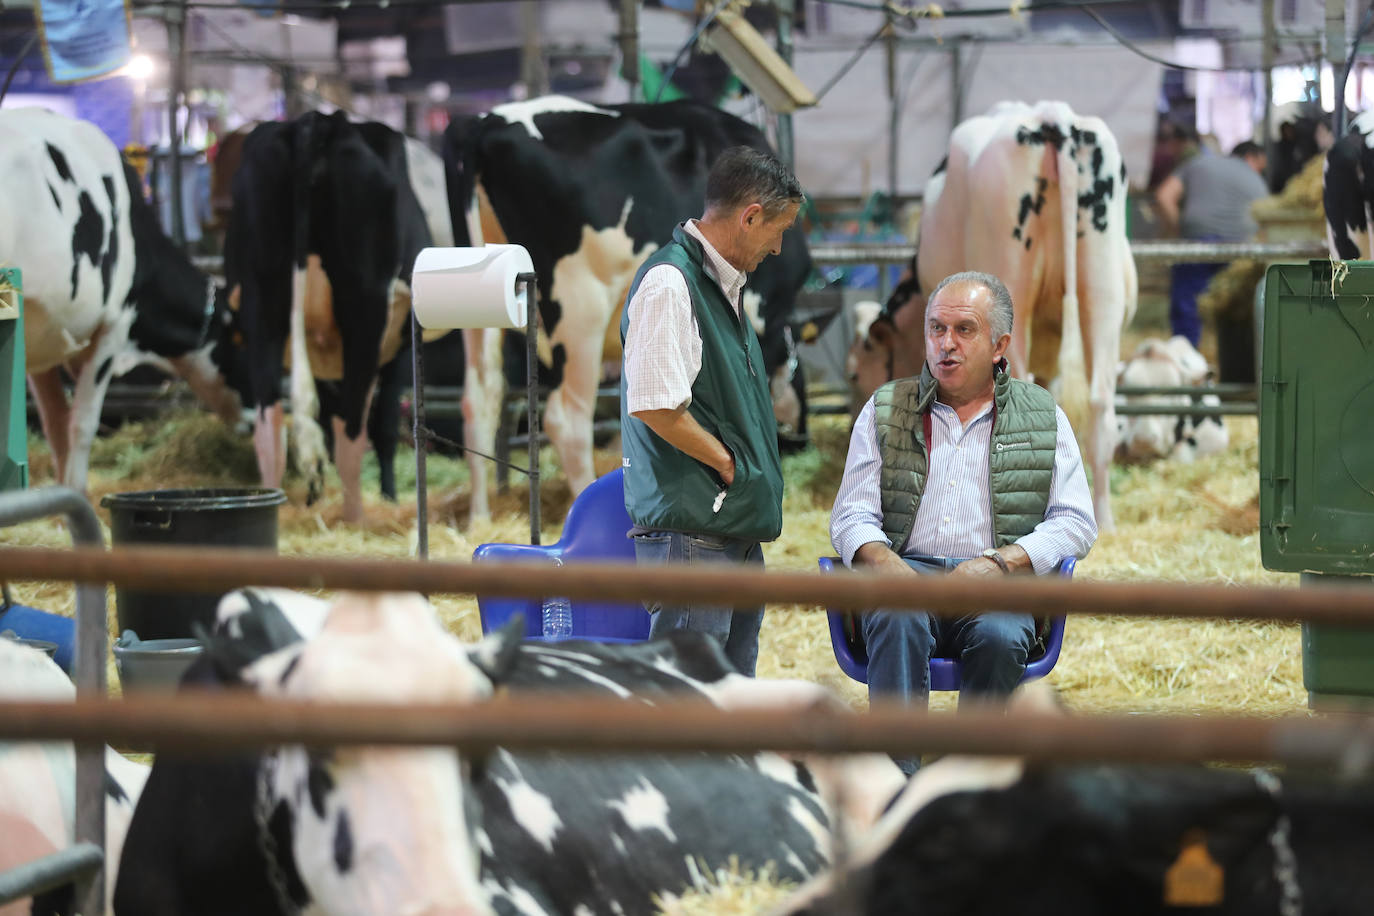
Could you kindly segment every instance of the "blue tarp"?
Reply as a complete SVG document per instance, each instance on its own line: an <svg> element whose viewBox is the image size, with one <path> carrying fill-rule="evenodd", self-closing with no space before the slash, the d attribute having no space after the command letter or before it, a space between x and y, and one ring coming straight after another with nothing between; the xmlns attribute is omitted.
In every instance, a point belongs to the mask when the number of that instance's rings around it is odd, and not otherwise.
<svg viewBox="0 0 1374 916"><path fill-rule="evenodd" d="M49 77L56 83L70 83L107 76L125 65L131 57L131 27L128 0L39 0L35 8Z"/></svg>

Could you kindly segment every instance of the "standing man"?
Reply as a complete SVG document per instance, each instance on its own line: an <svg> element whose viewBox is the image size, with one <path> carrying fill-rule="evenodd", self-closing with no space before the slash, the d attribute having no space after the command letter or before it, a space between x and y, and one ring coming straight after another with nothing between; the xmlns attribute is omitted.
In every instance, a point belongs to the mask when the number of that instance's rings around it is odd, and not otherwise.
<svg viewBox="0 0 1374 916"><path fill-rule="evenodd" d="M1259 227L1250 214L1252 202L1269 194L1263 176L1266 165L1266 155L1259 145L1249 140L1239 143L1229 156L1218 155L1196 141L1196 133L1184 133L1185 142L1194 148L1181 165L1155 189L1154 195L1162 227L1167 234L1194 241L1238 242L1253 239ZM1225 268L1225 263L1178 263L1171 267L1170 320L1172 333L1186 337L1195 347L1199 346L1201 327L1196 301L1215 275Z"/></svg>
<svg viewBox="0 0 1374 916"><path fill-rule="evenodd" d="M866 566L882 572L982 577L1049 573L1067 556L1084 557L1098 534L1078 446L1066 416L1044 388L1008 376L1004 356L1011 340L1013 309L1010 294L1000 280L986 273L964 272L943 279L929 298L925 319L925 365L920 376L895 380L880 387L864 406L854 425L844 475L831 517L831 544L849 567ZM1006 698L1020 680L1035 635L1029 614L985 613L953 618L924 612L880 609L861 615L861 629L867 647L869 699L926 703L929 690L930 656L955 657L963 663L960 701ZM905 773L915 772L920 760L897 760Z"/></svg>
<svg viewBox="0 0 1374 916"><path fill-rule="evenodd" d="M632 284L620 330L625 356L620 387L625 499L639 564L763 564L761 542L774 540L781 533L782 478L773 410L759 342L741 302L746 277L767 255L780 253L783 234L795 220L804 195L795 177L774 156L746 147L731 147L720 156L707 177L704 216L677 226L671 242L647 259ZM708 633L722 644L727 658L742 674L754 675L763 608L649 603L652 639L682 628Z"/></svg>

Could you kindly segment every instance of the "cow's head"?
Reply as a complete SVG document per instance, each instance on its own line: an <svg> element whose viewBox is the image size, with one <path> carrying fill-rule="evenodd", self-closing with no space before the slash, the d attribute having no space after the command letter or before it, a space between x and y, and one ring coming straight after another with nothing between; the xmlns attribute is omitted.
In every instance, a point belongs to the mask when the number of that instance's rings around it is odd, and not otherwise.
<svg viewBox="0 0 1374 916"><path fill-rule="evenodd" d="M1205 360L1185 337L1176 336L1167 341L1151 338L1141 342L1133 356L1119 368L1117 388L1198 386L1208 380L1210 372ZM1186 422L1180 415L1158 414L1125 417L1118 415L1117 460L1129 462L1143 462L1170 456L1180 438L1178 424ZM1191 400L1188 395L1133 395L1125 397L1125 403L1167 406L1187 406Z"/></svg>
<svg viewBox="0 0 1374 916"><path fill-rule="evenodd" d="M851 414L855 416L877 388L891 380L918 374L924 363L924 340L922 328L926 300L916 279L914 262L894 289L886 304L880 307L872 300L855 305L855 335L846 359L846 371L851 391Z"/></svg>
<svg viewBox="0 0 1374 916"><path fill-rule="evenodd" d="M479 882L478 857L465 816L466 774L457 754L450 748L350 747L323 754L286 746L266 755L259 793L264 816L275 817L283 806L289 814L293 862L304 886L323 911L385 916L400 913L428 916L468 916L491 913ZM334 602L318 636L264 657L245 670L245 678L264 695L321 702L447 703L480 701L492 695L492 685L459 641L444 630L428 602L416 594L343 595Z"/></svg>

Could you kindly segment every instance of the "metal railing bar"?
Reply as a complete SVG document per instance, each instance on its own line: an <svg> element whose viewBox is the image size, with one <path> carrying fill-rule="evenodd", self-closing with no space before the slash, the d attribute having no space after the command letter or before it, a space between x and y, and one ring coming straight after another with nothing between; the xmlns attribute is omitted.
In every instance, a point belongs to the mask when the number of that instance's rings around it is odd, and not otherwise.
<svg viewBox="0 0 1374 916"><path fill-rule="evenodd" d="M81 701L75 704L0 703L0 737L29 740L78 739L188 753L219 753L230 749L295 744L318 748L349 744L455 747L466 753L482 754L499 747L514 751L751 753L757 751L840 753L959 753L1013 755L1037 761L1277 761L1293 764L1368 768L1374 760L1374 720L1360 716L1308 718L1121 716L1056 716L1033 712L1009 717L1000 712L966 711L954 716L880 704L864 714L815 708L724 710L699 701L669 700L652 705L603 698L507 697L471 704L416 705L307 703L217 692Z"/></svg>
<svg viewBox="0 0 1374 916"><path fill-rule="evenodd" d="M37 895L98 872L103 864L103 852L96 844L82 842L47 855L39 859L19 865L0 873L0 906Z"/></svg>
<svg viewBox="0 0 1374 916"><path fill-rule="evenodd" d="M1178 415L1188 416L1213 417L1235 415L1254 415L1258 413L1258 404L1253 402L1230 402L1216 405L1200 404L1176 405L1151 403L1117 404L1114 412L1119 416Z"/></svg>
<svg viewBox="0 0 1374 916"><path fill-rule="evenodd" d="M1246 242L1228 243L1167 240L1135 240L1130 243L1130 251L1137 262L1175 263L1180 262L1225 262L1241 259L1272 260L1301 260L1325 258L1329 255L1324 240L1281 242ZM915 246L908 243L873 243L813 242L808 245L810 255L816 264L829 265L908 264L915 253Z"/></svg>
<svg viewBox="0 0 1374 916"><path fill-rule="evenodd" d="M637 602L646 599L715 602L727 594L736 605L789 604L851 609L913 606L948 616L994 608L1048 615L1083 613L1140 617L1180 617L1374 624L1374 589L1342 583L1307 589L1154 583L1063 582L1056 577L1018 577L983 580L856 573L756 572L746 569L646 568L624 563L588 563L554 567L541 563L484 563L353 558L280 557L269 551L231 548L141 546L103 549L0 548L0 580L97 582L160 591L225 591L246 585L536 597L557 595L608 602Z"/></svg>
<svg viewBox="0 0 1374 916"><path fill-rule="evenodd" d="M0 493L0 528L61 513L66 519L73 542L83 551L94 555L103 553L103 531L94 510L82 494L68 487L55 486L38 489ZM106 663L108 638L105 583L64 576L58 578L76 582L76 624L73 669L78 697L106 697ZM103 851L105 842L104 780L105 776L104 746L100 744L79 743L75 744L75 842L92 844ZM94 913L103 911L105 874L96 868L89 880L77 881L75 903L77 912Z"/></svg>

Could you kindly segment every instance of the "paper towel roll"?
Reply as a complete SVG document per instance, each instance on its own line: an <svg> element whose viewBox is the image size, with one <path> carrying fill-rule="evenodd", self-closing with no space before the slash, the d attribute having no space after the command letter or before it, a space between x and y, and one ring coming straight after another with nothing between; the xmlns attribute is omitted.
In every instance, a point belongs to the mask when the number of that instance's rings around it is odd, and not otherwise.
<svg viewBox="0 0 1374 916"><path fill-rule="evenodd" d="M413 268L412 307L421 326L426 329L483 328L523 328L526 322L527 298L525 286L516 282L518 274L533 272L532 260L523 245L493 244L482 247L454 248L425 248L418 255Z"/></svg>

